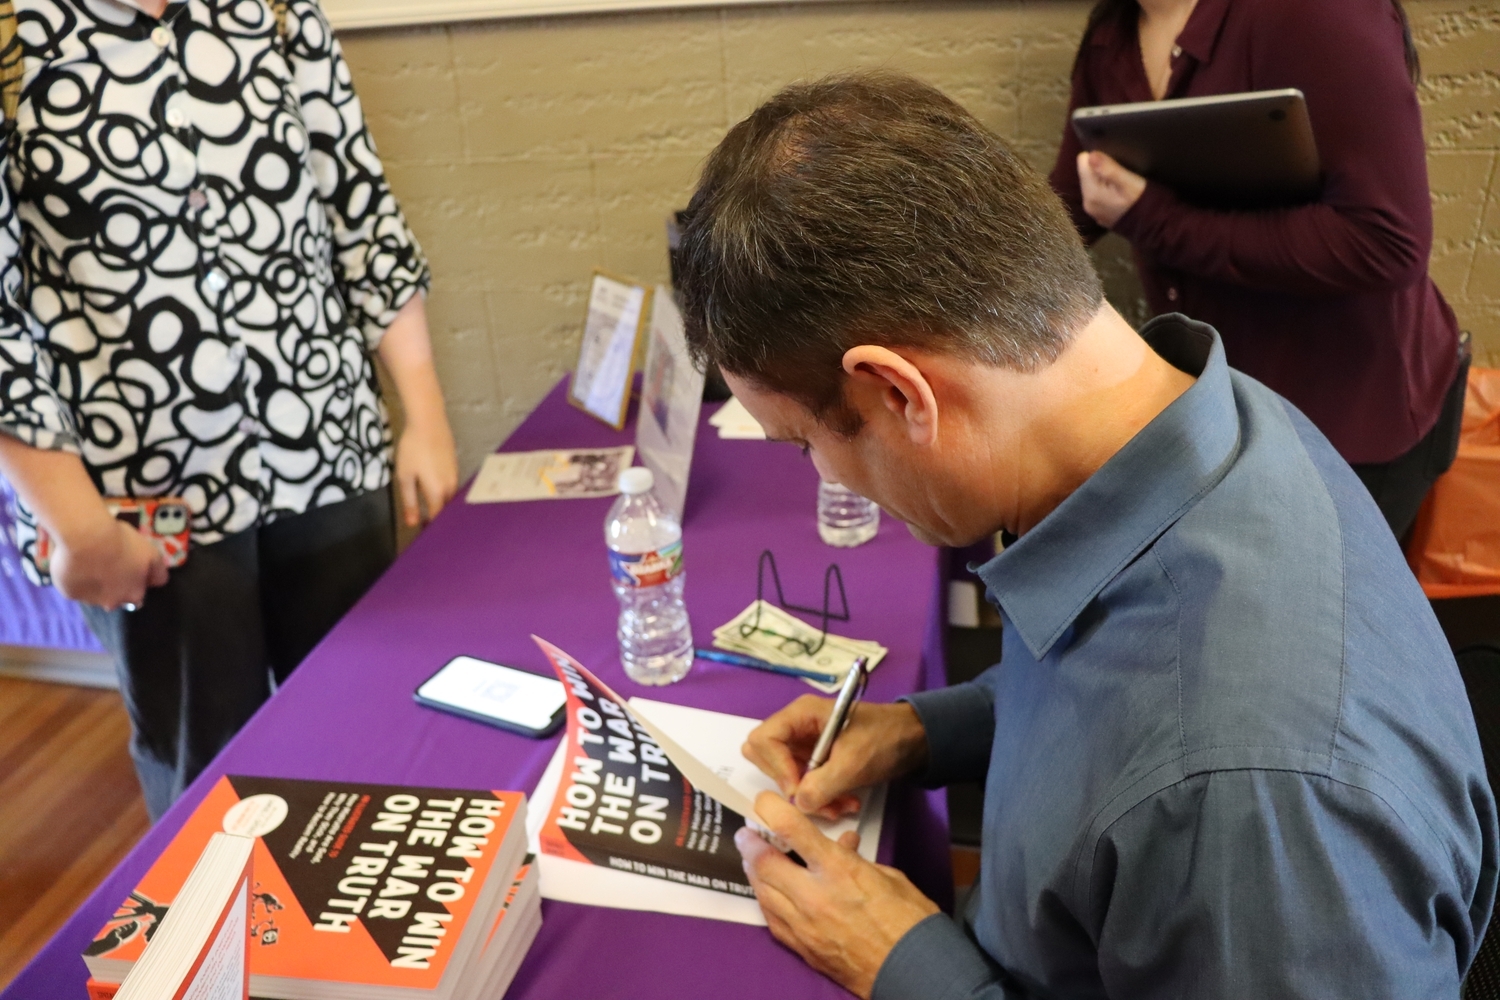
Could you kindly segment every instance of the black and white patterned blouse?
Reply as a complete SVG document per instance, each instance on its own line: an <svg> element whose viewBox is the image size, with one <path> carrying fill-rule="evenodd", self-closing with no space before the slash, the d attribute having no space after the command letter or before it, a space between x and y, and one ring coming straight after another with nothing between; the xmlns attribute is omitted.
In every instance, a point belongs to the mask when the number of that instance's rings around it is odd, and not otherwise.
<svg viewBox="0 0 1500 1000"><path fill-rule="evenodd" d="M188 0L171 4L159 21L118 0L15 0L25 68L23 95L0 189L0 430L38 448L76 450L106 496L182 495L190 504L195 544L387 485L390 474L390 433L369 356L398 309L429 282L426 262L386 183L338 45L316 0L291 0L284 40L265 0Z"/></svg>

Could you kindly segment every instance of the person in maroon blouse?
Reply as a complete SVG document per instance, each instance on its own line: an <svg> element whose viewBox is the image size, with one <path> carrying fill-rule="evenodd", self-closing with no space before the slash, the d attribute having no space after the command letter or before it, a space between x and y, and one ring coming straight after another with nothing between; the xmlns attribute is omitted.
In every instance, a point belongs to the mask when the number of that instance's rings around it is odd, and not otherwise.
<svg viewBox="0 0 1500 1000"><path fill-rule="evenodd" d="M1085 153L1069 125L1050 179L1090 243L1112 229L1131 243L1150 307L1155 313L1181 312L1219 329L1231 364L1286 396L1322 430L1369 488L1398 538L1406 533L1430 484L1451 462L1456 443L1467 363L1454 314L1428 275L1432 220L1421 119L1415 92L1418 65L1405 15L1397 0L1102 0L1092 13L1075 63L1070 108L1296 87L1304 93L1325 175L1321 195L1312 203L1269 210L1224 212L1190 204L1162 185L1137 176L1103 153Z"/></svg>

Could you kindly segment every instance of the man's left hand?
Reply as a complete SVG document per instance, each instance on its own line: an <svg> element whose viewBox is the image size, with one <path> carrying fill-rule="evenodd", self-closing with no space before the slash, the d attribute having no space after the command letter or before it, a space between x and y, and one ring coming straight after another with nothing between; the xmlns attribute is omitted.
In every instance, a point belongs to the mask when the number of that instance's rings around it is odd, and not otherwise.
<svg viewBox="0 0 1500 1000"><path fill-rule="evenodd" d="M869 998L877 975L888 954L909 929L940 909L896 869L868 862L855 853L859 837L851 831L835 841L828 838L794 806L771 792L760 793L755 809L771 830L801 856L808 866L803 869L746 826L734 838L772 934L815 968L862 998Z"/></svg>
<svg viewBox="0 0 1500 1000"><path fill-rule="evenodd" d="M1146 179L1124 167L1105 153L1095 151L1079 153L1077 163L1084 211L1103 227L1111 228L1133 207L1143 194L1147 185Z"/></svg>

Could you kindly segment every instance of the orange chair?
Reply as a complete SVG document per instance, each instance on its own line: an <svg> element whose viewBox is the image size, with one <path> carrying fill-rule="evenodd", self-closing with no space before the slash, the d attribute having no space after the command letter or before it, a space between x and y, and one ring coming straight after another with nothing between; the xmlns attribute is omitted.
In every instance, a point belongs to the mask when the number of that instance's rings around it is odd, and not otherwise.
<svg viewBox="0 0 1500 1000"><path fill-rule="evenodd" d="M1438 599L1500 595L1500 369L1471 368L1459 446L1453 466L1435 482L1417 518L1408 547L1408 561L1429 598Z"/></svg>

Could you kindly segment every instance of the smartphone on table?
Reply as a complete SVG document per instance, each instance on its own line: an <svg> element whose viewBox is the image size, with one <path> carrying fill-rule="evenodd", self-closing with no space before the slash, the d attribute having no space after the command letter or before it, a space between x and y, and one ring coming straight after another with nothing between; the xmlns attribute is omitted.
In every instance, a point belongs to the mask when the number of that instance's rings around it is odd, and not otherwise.
<svg viewBox="0 0 1500 1000"><path fill-rule="evenodd" d="M468 656L454 658L417 688L414 695L416 703L538 739L554 732L565 718L566 698L564 686L558 680Z"/></svg>

